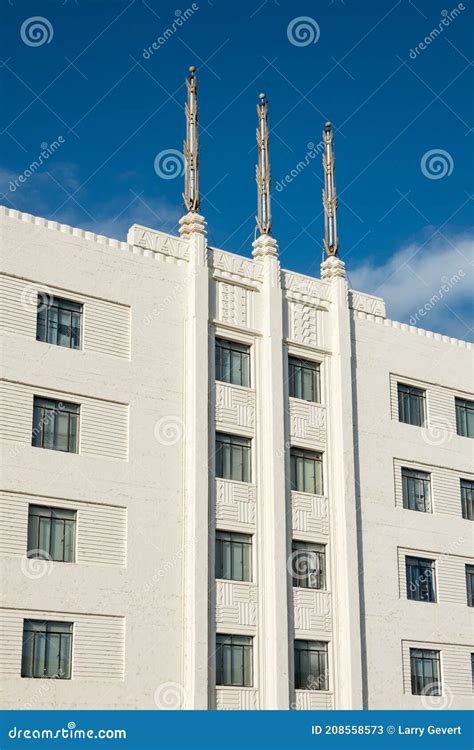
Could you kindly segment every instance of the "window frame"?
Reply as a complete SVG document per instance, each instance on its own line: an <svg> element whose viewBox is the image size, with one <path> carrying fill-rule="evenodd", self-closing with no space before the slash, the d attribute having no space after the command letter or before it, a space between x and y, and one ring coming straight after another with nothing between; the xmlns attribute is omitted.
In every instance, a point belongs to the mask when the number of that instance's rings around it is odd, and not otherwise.
<svg viewBox="0 0 474 750"><path fill-rule="evenodd" d="M215 574L216 579L221 580L244 582L252 583L253 579L253 571L252 567L253 561L253 539L252 534L216 529ZM236 563L234 556L234 547L241 547L240 577L235 569ZM226 571L226 554L223 546L228 543L229 545L228 561L230 569L230 575L225 575ZM244 577L246 569L248 572L248 577Z"/></svg>
<svg viewBox="0 0 474 750"><path fill-rule="evenodd" d="M251 483L252 479L252 439L247 437L232 434L223 432L216 432L215 439L216 450L215 451L215 475L217 479L222 479L230 481L237 481L245 483ZM225 458L224 446L230 446L227 450L230 470L230 476L224 476L226 459ZM240 477L233 476L234 472L234 461L236 461L236 468L241 465ZM238 454L234 449L240 449L241 455L241 461L238 460Z"/></svg>
<svg viewBox="0 0 474 750"><path fill-rule="evenodd" d="M245 688L254 687L254 640L253 636L246 636L230 634L216 633L216 687L240 687ZM241 672L241 680L234 680L234 670ZM237 669L238 665L234 661L237 657L240 653L241 669ZM226 657L227 652L230 659L230 676L228 672L229 668Z"/></svg>
<svg viewBox="0 0 474 750"><path fill-rule="evenodd" d="M442 696L441 658L441 653L439 650L414 647L410 647L409 651L410 665L410 677L411 691L412 695L419 695ZM430 675L425 674L425 663L431 663L431 670L433 674L437 673L435 680L428 682ZM421 676L416 674L414 668L415 660L421 663ZM422 684L421 689L418 689L417 681L421 678ZM435 686L427 693L426 688L430 686ZM437 669L432 669L434 664Z"/></svg>
<svg viewBox="0 0 474 750"><path fill-rule="evenodd" d="M319 496L324 496L324 484L323 453L320 451L315 451L294 446L290 447L290 483L291 491L299 492ZM305 468L307 461L312 461L314 464L314 491L308 489L307 478ZM299 479L303 478L303 488L299 487ZM298 470L299 461L301 461L302 469ZM319 466L319 475L317 468Z"/></svg>
<svg viewBox="0 0 474 750"><path fill-rule="evenodd" d="M408 467L401 467L402 491L402 496L403 508L411 511L427 513L433 513L432 483L431 478L431 473ZM413 492L414 498L413 508L410 504L410 484L423 483L423 494L424 508L416 507L417 503L417 495L416 488Z"/></svg>
<svg viewBox="0 0 474 750"><path fill-rule="evenodd" d="M470 438L474 438L474 402L469 399L455 397L456 432L460 436Z"/></svg>
<svg viewBox="0 0 474 750"><path fill-rule="evenodd" d="M294 686L295 690L327 691L330 689L329 670L329 643L325 641L316 641L305 639L294 639ZM319 685L317 687L309 686L309 680L313 679L312 670L313 669L311 657L312 654L317 654L317 669L313 684ZM301 663L301 654L308 654L308 666L305 670ZM323 648L316 648L316 646L323 646Z"/></svg>
<svg viewBox="0 0 474 750"><path fill-rule="evenodd" d="M400 423L408 424L412 426L426 427L427 423L427 410L426 389L422 388L402 382L397 382L398 418ZM411 399L416 397L419 400L418 403L420 407L412 415L413 409ZM420 414L420 421L413 421L414 415L419 412Z"/></svg>
<svg viewBox="0 0 474 750"><path fill-rule="evenodd" d="M62 297L52 296L39 290L37 297L36 336L37 341L66 348L73 350L82 350L83 312L84 307L83 303L78 302ZM68 312L70 318L69 327L69 344L61 343L58 339L60 335L60 327L65 325L61 320L61 316ZM77 325L73 325L73 317L78 318ZM73 335L73 330L77 330L77 336ZM50 313L55 310L54 316ZM55 337L51 334L55 331ZM56 320L52 319L55 315Z"/></svg>
<svg viewBox="0 0 474 750"><path fill-rule="evenodd" d="M215 375L216 381L244 388L251 388L252 375L251 374L251 346L248 344L225 338L216 335L215 342ZM224 374L224 365L222 355L224 351L229 351L229 379L225 379ZM240 366L235 370L233 359L235 355L240 361ZM236 372L241 374L233 381L232 376ZM239 380L247 382L238 382ZM243 365L244 361L247 364Z"/></svg>
<svg viewBox="0 0 474 750"><path fill-rule="evenodd" d="M292 586L295 588L302 588L314 590L327 591L327 585L326 544L298 540L294 539L292 542ZM308 557L313 554L315 558L315 567L311 568L308 563L304 560L305 553ZM299 552L301 555L302 561L297 560Z"/></svg>
<svg viewBox="0 0 474 750"><path fill-rule="evenodd" d="M80 412L81 408L80 404L60 401L46 397L34 395L33 400L33 416L31 446L34 447L58 451L65 453L79 453ZM57 417L67 415L67 448L58 447L59 440L58 433ZM53 424L52 427L54 445L45 445L45 437L47 434L44 428L51 420ZM75 429L70 429L73 424Z"/></svg>
<svg viewBox="0 0 474 750"><path fill-rule="evenodd" d="M405 555L406 590L407 600L425 603L437 603L436 568L436 561L429 558L423 558L412 555ZM430 570L428 575L423 571ZM418 592L418 596L414 595Z"/></svg>
<svg viewBox="0 0 474 750"><path fill-rule="evenodd" d="M28 507L27 552L27 557L51 560L56 562L75 563L76 557L77 511L64 508L49 506L42 506L32 502ZM42 527L41 520L37 521L35 531L33 518L50 520L49 527L46 535L49 541L47 550L41 547ZM62 556L58 556L55 548L56 532L56 526L62 526L62 535ZM35 543L31 547L29 538L34 535ZM69 534L70 543L67 547L66 539ZM35 514L34 509L40 511ZM65 554L69 551L69 555Z"/></svg>
<svg viewBox="0 0 474 750"><path fill-rule="evenodd" d="M22 655L21 664L21 677L31 679L72 679L73 629L73 622L38 620L26 617L23 621ZM59 644L57 648L58 656L57 670L52 673L48 662L49 650L55 647L48 638L48 636L58 638ZM61 674L62 646L63 637L67 637L66 652L67 669L65 675ZM37 670L36 653L37 647L44 651L42 658L43 666L42 670ZM30 657L26 648L28 633L32 642ZM68 627L68 631L59 629L61 626ZM44 639L44 649L40 645ZM25 668L25 662L30 668Z"/></svg>
<svg viewBox="0 0 474 750"><path fill-rule="evenodd" d="M321 381L320 362L305 359L289 354L288 357L288 383L289 397L306 401L310 403L321 404ZM307 382L305 378L305 372L309 372L311 375L310 395L306 393L306 388Z"/></svg>
<svg viewBox="0 0 474 750"><path fill-rule="evenodd" d="M466 590L467 606L470 607L474 607L474 564L466 564L465 567Z"/></svg>
<svg viewBox="0 0 474 750"><path fill-rule="evenodd" d="M474 518L474 481L461 478L460 481L461 505L461 514L463 519L472 521Z"/></svg>

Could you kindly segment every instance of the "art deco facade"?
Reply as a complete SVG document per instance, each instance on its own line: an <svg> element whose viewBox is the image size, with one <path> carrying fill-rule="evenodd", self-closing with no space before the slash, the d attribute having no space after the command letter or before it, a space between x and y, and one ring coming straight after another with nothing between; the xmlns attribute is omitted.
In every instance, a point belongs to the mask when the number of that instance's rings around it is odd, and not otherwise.
<svg viewBox="0 0 474 750"><path fill-rule="evenodd" d="M188 82L185 204L179 238L135 224L125 243L5 208L1 213L2 266L0 311L2 352L0 438L2 448L0 678L4 708L372 708L469 707L472 695L474 564L472 555L473 435L472 350L468 343L386 319L384 300L348 288L338 249L332 132L328 125L324 132L326 252L320 280L280 269L277 244L271 233L266 99L259 102L258 234L251 259L209 247L199 205L196 79L192 72Z"/></svg>

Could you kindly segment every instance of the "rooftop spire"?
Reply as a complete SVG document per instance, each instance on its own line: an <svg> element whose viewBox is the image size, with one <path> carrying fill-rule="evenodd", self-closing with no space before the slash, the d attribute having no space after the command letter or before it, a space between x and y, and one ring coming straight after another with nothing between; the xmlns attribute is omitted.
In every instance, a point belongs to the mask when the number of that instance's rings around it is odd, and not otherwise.
<svg viewBox="0 0 474 750"><path fill-rule="evenodd" d="M328 256L338 256L339 242L337 230L337 199L335 181L335 161L333 143L333 130L330 122L327 122L322 135L325 146L323 157L324 179L323 202L325 221L325 230L324 245Z"/></svg>
<svg viewBox="0 0 474 750"><path fill-rule="evenodd" d="M262 92L259 96L259 101L257 105L258 123L257 131L258 161L256 172L258 203L257 226L261 235L269 235L272 227L270 193L270 185L271 179L269 159L269 141L268 118L268 101Z"/></svg>
<svg viewBox="0 0 474 750"><path fill-rule="evenodd" d="M184 189L183 197L185 206L189 212L197 212L200 205L199 176L199 153L198 130L198 113L196 68L192 65L189 69L189 76L186 80L187 94L187 102L185 106L186 122L186 138L183 149L185 160Z"/></svg>

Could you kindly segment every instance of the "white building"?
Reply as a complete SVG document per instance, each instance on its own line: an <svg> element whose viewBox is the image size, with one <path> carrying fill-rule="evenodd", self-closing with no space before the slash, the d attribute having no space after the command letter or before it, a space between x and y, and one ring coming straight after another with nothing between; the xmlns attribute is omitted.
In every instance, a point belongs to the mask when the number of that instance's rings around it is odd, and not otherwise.
<svg viewBox="0 0 474 750"><path fill-rule="evenodd" d="M2 268L0 309L2 351L0 437L2 452L0 681L4 708L372 708L469 707L472 698L474 563L472 555L474 405L471 346L465 342L388 320L383 299L348 290L343 264L338 255L332 130L324 128L326 257L320 280L279 269L277 242L271 237L266 100L259 102L258 234L251 259L209 247L199 205L196 80L192 72L188 82L185 204L179 238L135 224L125 243L8 209L1 209Z"/></svg>

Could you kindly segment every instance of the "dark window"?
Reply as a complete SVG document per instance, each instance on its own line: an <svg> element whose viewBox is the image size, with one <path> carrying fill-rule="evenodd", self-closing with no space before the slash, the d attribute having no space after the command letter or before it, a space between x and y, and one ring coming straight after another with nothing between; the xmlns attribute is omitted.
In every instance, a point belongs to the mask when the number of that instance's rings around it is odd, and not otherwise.
<svg viewBox="0 0 474 750"><path fill-rule="evenodd" d="M455 400L457 433L462 436L467 437L474 438L474 402L463 399L456 398Z"/></svg>
<svg viewBox="0 0 474 750"><path fill-rule="evenodd" d="M232 341L220 339L216 339L216 380L242 386L249 387L250 383L250 347L246 345L240 344Z"/></svg>
<svg viewBox="0 0 474 750"><path fill-rule="evenodd" d="M436 602L435 579L435 564L433 560L411 557L406 557L406 576L407 598L414 601L431 602Z"/></svg>
<svg viewBox="0 0 474 750"><path fill-rule="evenodd" d="M37 303L37 340L69 348L80 349L81 337L82 304L77 303L43 294L38 294Z"/></svg>
<svg viewBox="0 0 474 750"><path fill-rule="evenodd" d="M34 400L33 417L32 446L74 453L78 453L78 432L79 412L80 408L78 404L60 402L35 396Z"/></svg>
<svg viewBox="0 0 474 750"><path fill-rule="evenodd" d="M252 581L252 539L251 535L232 532L216 531L216 578L220 579L240 581Z"/></svg>
<svg viewBox="0 0 474 750"><path fill-rule="evenodd" d="M474 520L473 508L474 492L474 483L473 481L461 479L460 485L461 491L461 495L462 517L468 520Z"/></svg>
<svg viewBox="0 0 474 750"><path fill-rule="evenodd" d="M293 541L292 546L292 566L293 586L298 587L318 589L326 589L326 580L325 545L311 543L307 542Z"/></svg>
<svg viewBox="0 0 474 750"><path fill-rule="evenodd" d="M467 603L469 607L474 607L474 565L466 565L466 583L467 599Z"/></svg>
<svg viewBox="0 0 474 750"><path fill-rule="evenodd" d="M28 520L28 545L27 556L33 558L37 557L57 561L74 562L76 511L32 505L30 505Z"/></svg>
<svg viewBox="0 0 474 750"><path fill-rule="evenodd" d="M320 367L318 363L290 357L289 360L289 393L290 397L301 399L312 402L320 402Z"/></svg>
<svg viewBox="0 0 474 750"><path fill-rule="evenodd" d="M419 649L411 648L410 653L411 682L412 694L417 695L431 695L436 696L441 695L440 660L440 652L435 650Z"/></svg>
<svg viewBox="0 0 474 750"><path fill-rule="evenodd" d="M216 476L220 478L245 482L250 482L251 443L250 439L221 433L216 433Z"/></svg>
<svg viewBox="0 0 474 750"><path fill-rule="evenodd" d="M322 454L296 448L292 448L290 455L291 483L291 490L319 495L323 495L322 460Z"/></svg>
<svg viewBox="0 0 474 750"><path fill-rule="evenodd" d="M403 507L407 509L423 512L431 512L430 474L425 472L402 468Z"/></svg>
<svg viewBox="0 0 474 750"><path fill-rule="evenodd" d="M328 644L324 642L295 640L294 645L295 671L295 689L312 690L328 690Z"/></svg>
<svg viewBox="0 0 474 750"><path fill-rule="evenodd" d="M398 388L399 421L409 424L419 426L424 426L425 422L425 391L419 388L399 383Z"/></svg>
<svg viewBox="0 0 474 750"><path fill-rule="evenodd" d="M252 665L253 657L253 637L218 634L216 638L216 685L250 687L253 685L253 669Z"/></svg>
<svg viewBox="0 0 474 750"><path fill-rule="evenodd" d="M21 677L70 679L71 675L72 629L72 623L64 622L51 622L35 620L24 620Z"/></svg>

